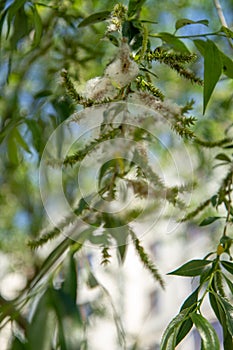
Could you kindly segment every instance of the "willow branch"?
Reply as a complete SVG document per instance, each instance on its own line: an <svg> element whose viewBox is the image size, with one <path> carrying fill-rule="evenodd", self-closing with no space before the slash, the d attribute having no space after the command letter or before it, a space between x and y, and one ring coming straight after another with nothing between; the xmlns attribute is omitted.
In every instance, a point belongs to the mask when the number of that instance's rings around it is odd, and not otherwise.
<svg viewBox="0 0 233 350"><path fill-rule="evenodd" d="M219 19L223 27L229 28L224 15L221 5L219 1L220 0L213 0L214 4L218 14ZM228 38L228 41L231 48L233 49L233 45L230 38Z"/></svg>

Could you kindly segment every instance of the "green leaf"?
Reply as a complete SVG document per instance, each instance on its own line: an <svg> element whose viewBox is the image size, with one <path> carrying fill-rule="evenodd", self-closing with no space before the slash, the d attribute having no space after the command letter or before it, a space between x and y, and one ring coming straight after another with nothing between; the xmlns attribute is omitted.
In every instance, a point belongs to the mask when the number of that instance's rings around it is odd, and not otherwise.
<svg viewBox="0 0 233 350"><path fill-rule="evenodd" d="M162 32L155 35L154 36L159 38L167 44L176 51L181 52L189 53L189 51L185 45L182 41L172 34L166 32Z"/></svg>
<svg viewBox="0 0 233 350"><path fill-rule="evenodd" d="M222 274L224 278L225 279L228 286L233 296L233 283L225 276L227 275Z"/></svg>
<svg viewBox="0 0 233 350"><path fill-rule="evenodd" d="M43 90L45 89L41 90L34 95L34 97L35 99L40 98L46 97L51 95L54 93L50 90Z"/></svg>
<svg viewBox="0 0 233 350"><path fill-rule="evenodd" d="M233 275L233 263L228 261L222 260L221 261L221 265L229 272Z"/></svg>
<svg viewBox="0 0 233 350"><path fill-rule="evenodd" d="M194 21L189 19L184 18L177 20L177 21L175 25L176 30L177 30L187 25L194 24L202 24L206 26L208 26L209 22L208 20L204 19L205 20Z"/></svg>
<svg viewBox="0 0 233 350"><path fill-rule="evenodd" d="M233 39L233 31L228 28L229 27L222 26L220 30L220 31L225 33L227 37Z"/></svg>
<svg viewBox="0 0 233 350"><path fill-rule="evenodd" d="M45 292L40 299L37 306L35 311L31 322L27 330L28 340L28 350L50 350L51 346L50 342L52 339L53 333L49 327L49 316L50 310L49 297L48 292Z"/></svg>
<svg viewBox="0 0 233 350"><path fill-rule="evenodd" d="M33 19L35 30L32 46L34 48L38 46L41 40L43 30L43 26L41 18L37 10L36 5L35 5L31 7L33 15Z"/></svg>
<svg viewBox="0 0 233 350"><path fill-rule="evenodd" d="M11 49L13 50L17 49L17 45L20 39L22 39L25 35L29 34L28 16L27 16L23 7L20 7L15 16L14 19L12 26L13 30L10 40Z"/></svg>
<svg viewBox="0 0 233 350"><path fill-rule="evenodd" d="M19 162L18 154L18 150L15 138L13 133L12 131L8 137L7 142L8 155L9 159L9 160L12 164L17 165Z"/></svg>
<svg viewBox="0 0 233 350"><path fill-rule="evenodd" d="M76 215L80 215L84 210L89 208L89 204L91 199L92 199L93 195L92 194L84 198L81 198L79 201L78 207L74 210L74 212Z"/></svg>
<svg viewBox="0 0 233 350"><path fill-rule="evenodd" d="M141 24L140 22L136 20L131 20L133 21L124 21L122 27L122 35L125 37L127 37L129 42L133 42L132 48L135 50L139 49L141 47L143 38Z"/></svg>
<svg viewBox="0 0 233 350"><path fill-rule="evenodd" d="M226 154L222 153L221 153L217 155L216 154L215 159L222 160L227 162L231 162L231 160Z"/></svg>
<svg viewBox="0 0 233 350"><path fill-rule="evenodd" d="M107 237L106 233L102 233L104 234L100 234L96 235L92 234L88 237L89 242L96 245L108 245L109 241L108 237Z"/></svg>
<svg viewBox="0 0 233 350"><path fill-rule="evenodd" d="M205 226L210 224L216 221L217 220L222 218L223 217L216 216L214 217L208 217L206 218L202 221L201 222L199 225L200 226Z"/></svg>
<svg viewBox="0 0 233 350"><path fill-rule="evenodd" d="M184 310L178 314L169 324L165 330L162 337L161 341L160 350L174 350L176 346L176 340L179 329L184 321L188 311Z"/></svg>
<svg viewBox="0 0 233 350"><path fill-rule="evenodd" d="M35 277L31 282L30 288L29 291L37 285L41 280L41 279L45 277L46 275L50 270L56 263L58 260L68 248L72 241L70 238L65 238L49 255L44 261L40 269L37 273Z"/></svg>
<svg viewBox="0 0 233 350"><path fill-rule="evenodd" d="M119 259L121 263L123 263L127 252L127 248L128 246L127 242L129 234L129 231L127 227L123 226L114 230L113 228L109 233L114 239L116 241Z"/></svg>
<svg viewBox="0 0 233 350"><path fill-rule="evenodd" d="M203 107L203 114L204 114L208 103L215 87L221 75L223 65L221 52L218 48L213 41L209 40L205 41L197 40L193 40L194 43L204 58L204 84Z"/></svg>
<svg viewBox="0 0 233 350"><path fill-rule="evenodd" d="M199 333L201 337L202 341L202 350L220 350L220 346L218 337L214 329L210 323L201 315L196 313L192 313L194 314L191 314L191 318Z"/></svg>
<svg viewBox="0 0 233 350"><path fill-rule="evenodd" d="M226 55L222 52L221 53L223 68L223 74L224 74L230 78L233 79L233 62L231 58Z"/></svg>
<svg viewBox="0 0 233 350"><path fill-rule="evenodd" d="M16 337L15 337L12 343L10 350L28 350L28 346L27 344L22 342Z"/></svg>
<svg viewBox="0 0 233 350"><path fill-rule="evenodd" d="M188 276L190 277L193 276L197 276L202 274L205 269L207 265L208 265L213 262L212 261L206 260L193 260L186 263L176 270L175 270L167 274L169 275Z"/></svg>
<svg viewBox="0 0 233 350"><path fill-rule="evenodd" d="M129 17L131 17L138 13L141 9L142 5L147 1L145 0L129 0L128 8L128 12L127 13Z"/></svg>
<svg viewBox="0 0 233 350"><path fill-rule="evenodd" d="M221 56L222 64L222 73L229 77L229 78L233 78L233 62L231 58L226 55L220 50L218 49L219 52ZM202 40L194 40L193 42L203 57L204 57L205 53L205 44L206 42Z"/></svg>
<svg viewBox="0 0 233 350"><path fill-rule="evenodd" d="M31 153L30 149L28 145L22 137L19 131L17 131L19 130L15 128L13 132L14 132L14 135L15 139L20 146L27 152L31 154Z"/></svg>
<svg viewBox="0 0 233 350"><path fill-rule="evenodd" d="M123 172L125 165L125 159L121 158L114 158L104 163L101 167L99 172L99 176L98 182L100 187L102 179L105 175L108 175L112 173L112 175L121 172Z"/></svg>
<svg viewBox="0 0 233 350"><path fill-rule="evenodd" d="M232 337L228 330L226 319L226 314L220 302L219 303L219 298L217 293L212 292L210 293L209 294L209 298L212 309L213 309L216 316L222 326L223 330L223 336L224 350L228 350L233 348L233 342ZM213 288L214 290L216 289L214 288Z"/></svg>
<svg viewBox="0 0 233 350"><path fill-rule="evenodd" d="M77 276L76 265L76 261L72 252L72 249L70 253L68 256L68 263L65 270L64 274L65 280L63 284L62 290L68 295L69 295L74 305L76 305L77 289Z"/></svg>
<svg viewBox="0 0 233 350"><path fill-rule="evenodd" d="M181 307L180 311L184 310L184 309L192 307L190 306L195 306L197 302L198 298L199 287L195 289L193 293L192 292L184 302Z"/></svg>
<svg viewBox="0 0 233 350"><path fill-rule="evenodd" d="M8 12L7 13L7 9L5 9L5 10L1 12L0 17L0 43L1 41L2 30L5 20L6 16Z"/></svg>
<svg viewBox="0 0 233 350"><path fill-rule="evenodd" d="M94 13L87 17L79 23L78 27L82 27L107 20L111 15L111 11L100 11L102 12L98 12Z"/></svg>
<svg viewBox="0 0 233 350"><path fill-rule="evenodd" d="M218 295L218 297L222 307L223 307L226 319L227 328L232 337L233 335L233 306L229 303L227 299L222 297L223 296Z"/></svg>
<svg viewBox="0 0 233 350"><path fill-rule="evenodd" d="M99 282L98 281L92 272L90 270L88 278L87 283L90 288L94 288L98 286L99 286Z"/></svg>
<svg viewBox="0 0 233 350"><path fill-rule="evenodd" d="M6 37L7 38L9 34L11 26L11 22L13 18L17 13L21 7L25 5L26 0L15 0L10 6L8 10L7 22L8 26Z"/></svg>
<svg viewBox="0 0 233 350"><path fill-rule="evenodd" d="M193 324L193 322L191 318L189 318L183 322L180 327L176 338L176 346L182 341L192 328Z"/></svg>

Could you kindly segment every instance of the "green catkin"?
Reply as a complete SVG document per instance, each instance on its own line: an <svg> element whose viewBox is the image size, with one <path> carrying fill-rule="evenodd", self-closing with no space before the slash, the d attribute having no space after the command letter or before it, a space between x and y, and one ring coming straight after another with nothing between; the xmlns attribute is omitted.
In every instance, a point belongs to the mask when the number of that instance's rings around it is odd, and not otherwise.
<svg viewBox="0 0 233 350"><path fill-rule="evenodd" d="M148 255L145 251L139 240L134 232L130 229L129 228L129 232L131 236L135 249L139 256L141 261L143 264L148 270L152 275L154 279L158 282L163 289L165 288L165 284L162 278L154 264L150 259Z"/></svg>

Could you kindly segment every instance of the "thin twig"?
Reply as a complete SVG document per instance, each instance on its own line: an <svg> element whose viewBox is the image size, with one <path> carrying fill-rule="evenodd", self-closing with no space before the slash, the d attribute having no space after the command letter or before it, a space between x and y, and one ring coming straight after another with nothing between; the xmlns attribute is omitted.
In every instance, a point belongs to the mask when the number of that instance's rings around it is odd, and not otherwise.
<svg viewBox="0 0 233 350"><path fill-rule="evenodd" d="M220 0L213 0L214 4L218 14L219 19L223 27L228 28L229 28L224 15L221 5L219 1ZM228 36L228 41L231 48L233 49L233 44L230 38Z"/></svg>

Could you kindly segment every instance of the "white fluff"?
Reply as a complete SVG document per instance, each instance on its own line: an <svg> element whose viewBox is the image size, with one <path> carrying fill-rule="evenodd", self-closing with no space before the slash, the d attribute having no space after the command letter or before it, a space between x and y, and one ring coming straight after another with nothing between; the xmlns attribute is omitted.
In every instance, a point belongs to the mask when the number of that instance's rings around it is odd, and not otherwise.
<svg viewBox="0 0 233 350"><path fill-rule="evenodd" d="M123 41L119 51L118 55L114 61L108 65L106 69L103 77L96 77L88 81L87 82L84 93L84 97L89 99L96 100L101 100L105 98L114 98L118 93L117 89L122 88L128 84L136 77L139 72L138 64L130 58L130 49L127 43Z"/></svg>
<svg viewBox="0 0 233 350"><path fill-rule="evenodd" d="M87 81L85 89L84 94L83 94L85 98L95 100L101 100L104 98L113 98L115 94L115 89L109 79L105 77L96 77Z"/></svg>

